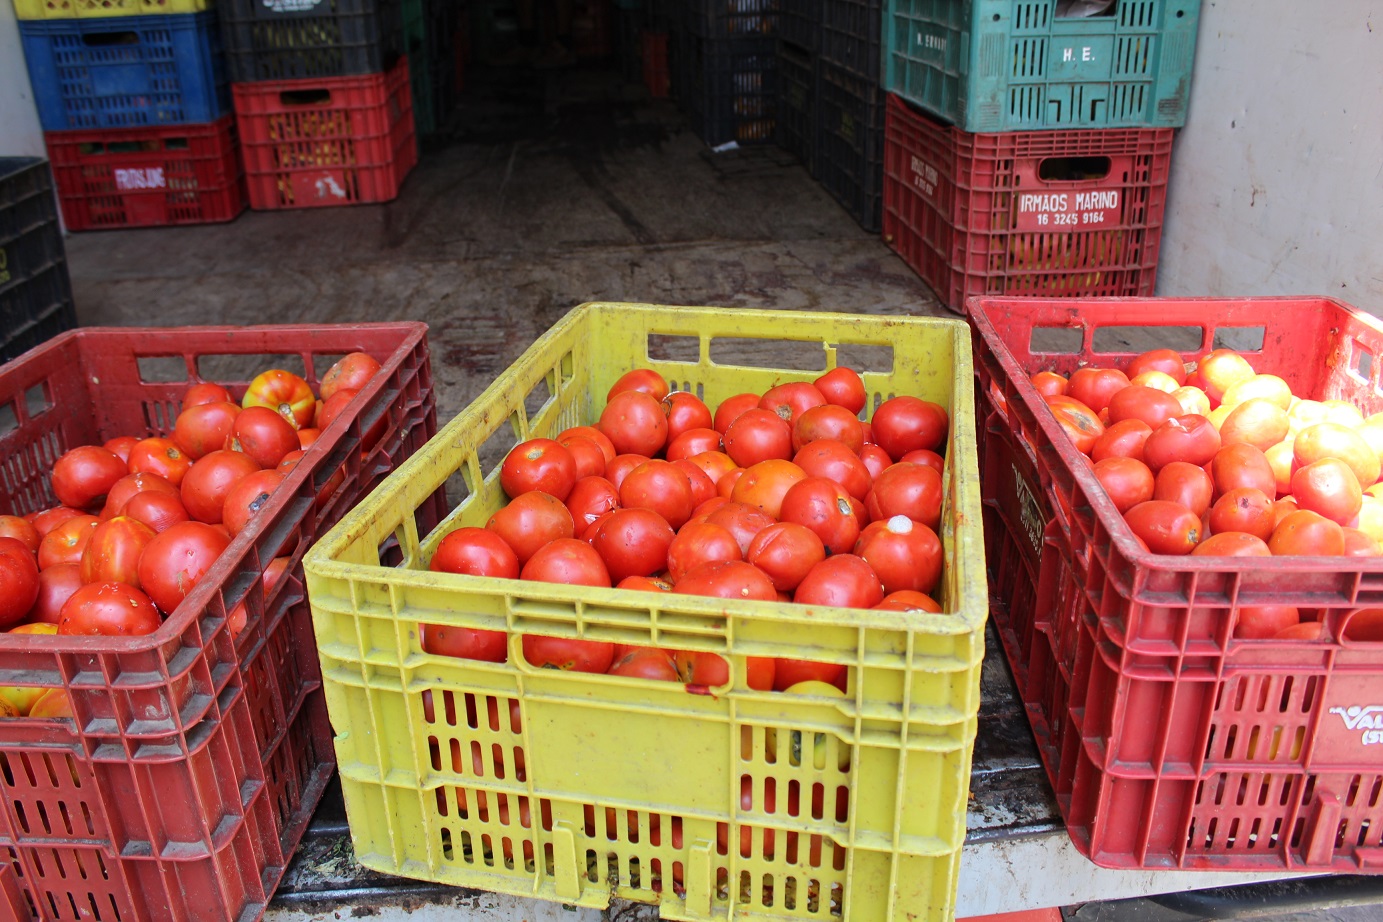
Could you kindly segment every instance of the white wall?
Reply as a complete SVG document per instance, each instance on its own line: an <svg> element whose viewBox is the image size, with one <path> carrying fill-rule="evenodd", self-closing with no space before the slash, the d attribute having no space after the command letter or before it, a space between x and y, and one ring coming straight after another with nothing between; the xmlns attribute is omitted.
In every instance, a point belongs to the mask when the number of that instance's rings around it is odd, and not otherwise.
<svg viewBox="0 0 1383 922"><path fill-rule="evenodd" d="M0 156L47 156L25 66L14 9L10 0L0 0Z"/></svg>
<svg viewBox="0 0 1383 922"><path fill-rule="evenodd" d="M1376 314L1383 314L1383 4L1375 0L1203 0L1188 120L1175 145L1157 291L1162 296L1242 296L1276 294L1330 294Z"/></svg>

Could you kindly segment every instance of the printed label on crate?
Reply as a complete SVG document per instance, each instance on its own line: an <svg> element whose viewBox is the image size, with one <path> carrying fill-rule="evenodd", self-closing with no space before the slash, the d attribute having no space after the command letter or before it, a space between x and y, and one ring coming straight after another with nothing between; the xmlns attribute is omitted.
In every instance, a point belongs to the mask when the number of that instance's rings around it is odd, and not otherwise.
<svg viewBox="0 0 1383 922"><path fill-rule="evenodd" d="M166 188L164 170L161 166L147 168L118 168L113 170L116 188L122 191L134 191L160 189Z"/></svg>
<svg viewBox="0 0 1383 922"><path fill-rule="evenodd" d="M1089 80L1110 79L1115 58L1113 36L1086 36L1079 39L1072 39L1065 42L1053 41L1048 70L1048 80L1063 81L1076 79Z"/></svg>
<svg viewBox="0 0 1383 922"><path fill-rule="evenodd" d="M912 184L929 200L933 200L939 181L939 170L913 154L911 160Z"/></svg>
<svg viewBox="0 0 1383 922"><path fill-rule="evenodd" d="M1036 497L1015 465L1013 471L1015 490L1019 508L1019 514L1022 527L1029 539L1035 554L1040 555L1046 523L1046 518Z"/></svg>
<svg viewBox="0 0 1383 922"><path fill-rule="evenodd" d="M1121 189L1095 189L1093 190L1057 192L1018 192L1015 228L1021 231L1077 230L1110 228L1119 226L1121 215Z"/></svg>
<svg viewBox="0 0 1383 922"><path fill-rule="evenodd" d="M288 12L297 12L315 9L323 0L263 0L264 7L275 12L283 13Z"/></svg>
<svg viewBox="0 0 1383 922"><path fill-rule="evenodd" d="M342 171L326 171L319 173L296 174L291 178L295 201L300 202L322 202L349 199L348 180Z"/></svg>
<svg viewBox="0 0 1383 922"><path fill-rule="evenodd" d="M1324 713L1320 720L1318 736L1310 760L1310 766L1317 770L1329 767L1349 768L1383 759L1383 700L1375 675L1342 675L1338 673L1331 677L1323 705Z"/></svg>
<svg viewBox="0 0 1383 922"><path fill-rule="evenodd" d="M944 61L948 44L948 37L945 30L930 31L920 30L915 35L915 47L913 51L914 56L933 59L937 63Z"/></svg>

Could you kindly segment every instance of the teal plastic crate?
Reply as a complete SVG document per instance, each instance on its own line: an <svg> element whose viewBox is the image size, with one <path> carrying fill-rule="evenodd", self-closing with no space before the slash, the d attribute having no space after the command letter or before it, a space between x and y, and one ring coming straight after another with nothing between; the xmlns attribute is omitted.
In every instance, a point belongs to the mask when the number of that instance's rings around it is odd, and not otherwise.
<svg viewBox="0 0 1383 922"><path fill-rule="evenodd" d="M886 89L970 132L1119 127L1178 127L1185 123L1201 1L1197 0L1113 0L1096 16L1058 15L1082 4L1050 0L886 0L883 28L884 49L883 77Z"/></svg>

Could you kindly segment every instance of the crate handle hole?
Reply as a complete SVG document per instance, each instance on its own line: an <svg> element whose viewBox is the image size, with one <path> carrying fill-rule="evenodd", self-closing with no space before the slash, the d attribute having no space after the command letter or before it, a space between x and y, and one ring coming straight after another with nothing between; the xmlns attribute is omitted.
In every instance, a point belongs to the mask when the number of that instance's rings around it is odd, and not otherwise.
<svg viewBox="0 0 1383 922"><path fill-rule="evenodd" d="M1055 12L1055 18L1060 19L1074 18L1079 19L1099 17L1110 17L1114 15L1118 0L1058 0Z"/></svg>
<svg viewBox="0 0 1383 922"><path fill-rule="evenodd" d="M1371 377L1373 362L1373 355L1361 346L1356 340L1354 344L1355 358L1355 374L1361 381L1368 382Z"/></svg>
<svg viewBox="0 0 1383 922"><path fill-rule="evenodd" d="M1225 348L1243 352L1259 352L1263 349L1266 329L1262 326L1244 326L1240 327L1221 327L1216 329L1212 348Z"/></svg>
<svg viewBox="0 0 1383 922"><path fill-rule="evenodd" d="M309 89L281 91L279 95L281 103L286 106L313 106L330 105L332 97L331 89L321 88L319 89Z"/></svg>
<svg viewBox="0 0 1383 922"><path fill-rule="evenodd" d="M1046 182L1077 182L1104 179L1108 177L1112 168L1112 159L1106 156L1087 156L1083 157L1051 157L1043 159L1039 166L1039 179Z"/></svg>
<svg viewBox="0 0 1383 922"><path fill-rule="evenodd" d="M121 31L119 32L110 32L86 34L82 36L83 44L92 47L106 47L120 45L128 45L139 44L140 40L137 31Z"/></svg>

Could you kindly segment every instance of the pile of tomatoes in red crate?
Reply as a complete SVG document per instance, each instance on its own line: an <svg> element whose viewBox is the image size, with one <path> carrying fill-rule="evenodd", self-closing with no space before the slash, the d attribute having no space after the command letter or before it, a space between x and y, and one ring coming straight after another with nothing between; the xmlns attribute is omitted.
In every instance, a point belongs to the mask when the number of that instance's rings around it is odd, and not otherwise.
<svg viewBox="0 0 1383 922"><path fill-rule="evenodd" d="M171 614L269 499L320 434L380 368L378 361L361 352L341 358L322 378L319 397L302 377L281 369L265 370L252 381L239 404L219 383L197 383L187 389L171 437L120 436L99 445L76 446L53 462L50 489L60 505L26 516L0 515L0 628L20 633L122 636L151 634ZM0 689L0 716L62 716L70 712L62 689ZM267 591L283 574L289 558L279 557L264 571ZM244 603L230 615L233 635L245 625Z"/></svg>
<svg viewBox="0 0 1383 922"><path fill-rule="evenodd" d="M858 373L840 366L810 382L783 383L762 394L738 394L712 408L688 391L671 392L660 374L646 367L627 372L611 389L597 423L517 444L503 462L499 479L510 501L482 527L459 528L441 539L429 563L434 571L747 600L930 613L942 611L932 596L942 574L943 550L937 532L942 514L944 451L950 420L943 406L902 395L881 402L867 422L859 419L868 395ZM702 688L725 684L729 667L719 655L525 634L522 655L533 666L659 679ZM787 659L749 658L747 682L752 689L784 691L809 681L844 691L845 666ZM433 653L501 663L508 655L503 632L423 625L423 646Z"/></svg>

